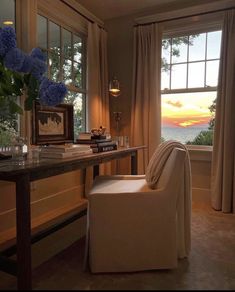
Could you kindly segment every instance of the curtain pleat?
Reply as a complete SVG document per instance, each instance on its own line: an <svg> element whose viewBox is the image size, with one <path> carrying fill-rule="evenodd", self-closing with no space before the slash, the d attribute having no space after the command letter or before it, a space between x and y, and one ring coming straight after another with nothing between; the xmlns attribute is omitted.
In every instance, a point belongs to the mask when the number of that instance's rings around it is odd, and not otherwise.
<svg viewBox="0 0 235 292"><path fill-rule="evenodd" d="M88 96L87 105L88 109L87 122L87 126L88 130L102 126L106 127L106 131L110 133L109 103L108 86L108 76L107 53L107 33L95 23L89 23L88 27L87 54L87 65L88 71L87 78ZM85 189L85 194L87 194L92 184L93 180L93 167L86 168ZM108 174L111 168L109 163L100 166L100 174Z"/></svg>
<svg viewBox="0 0 235 292"><path fill-rule="evenodd" d="M235 9L225 12L224 19L222 36L221 55L219 74L216 111L213 148L212 167L212 207L217 210L221 210L227 213L235 212L235 142L235 116L234 112L235 108Z"/></svg>
<svg viewBox="0 0 235 292"><path fill-rule="evenodd" d="M134 28L134 37L133 84L132 105L131 128L131 145L147 145L147 150L139 151L138 160L138 174L144 174L149 161L153 153L160 142L161 128L161 97L160 92L161 58L161 38L158 27L158 24L153 24L149 25L139 26Z"/></svg>

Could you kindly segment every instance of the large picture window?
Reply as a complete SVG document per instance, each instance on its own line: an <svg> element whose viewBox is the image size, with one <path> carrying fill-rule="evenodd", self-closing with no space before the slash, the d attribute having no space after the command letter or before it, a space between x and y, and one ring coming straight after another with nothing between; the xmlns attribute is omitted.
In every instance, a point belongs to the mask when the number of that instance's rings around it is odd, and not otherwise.
<svg viewBox="0 0 235 292"><path fill-rule="evenodd" d="M38 45L45 53L47 57L48 67L48 77L54 81L63 81L66 85L68 89L68 94L65 99L65 103L73 104L74 108L74 134L76 139L80 131L85 131L86 119L86 96L87 92L86 87L86 37L82 34L70 30L50 20L43 16L38 15L37 25L38 31Z"/></svg>
<svg viewBox="0 0 235 292"><path fill-rule="evenodd" d="M162 41L162 71L161 76L162 120L162 140L174 139L187 144L212 145L216 96L220 56L221 30L215 30L185 35L176 35L172 37L164 37Z"/></svg>

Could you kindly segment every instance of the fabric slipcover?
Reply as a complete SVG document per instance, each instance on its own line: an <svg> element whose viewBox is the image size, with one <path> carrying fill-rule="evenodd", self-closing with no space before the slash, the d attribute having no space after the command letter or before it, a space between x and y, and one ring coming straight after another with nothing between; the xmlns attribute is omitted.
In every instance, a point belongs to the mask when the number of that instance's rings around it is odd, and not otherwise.
<svg viewBox="0 0 235 292"><path fill-rule="evenodd" d="M96 177L92 188L88 196L88 225L87 242L89 254L89 260L90 268L93 273L104 272L127 272L148 270L155 269L167 269L177 267L177 259L188 256L190 249L190 222L185 223L182 218L190 221L190 215L185 213L185 205L191 205L191 192L189 192L185 198L185 186L191 182L184 181L187 177L190 181L190 176L185 176L185 162L188 158L187 154L187 150L172 145L172 150L162 168L156 189L151 189L147 183L144 175L139 176L135 175L121 176L102 176ZM177 226L180 221L182 226Z"/></svg>

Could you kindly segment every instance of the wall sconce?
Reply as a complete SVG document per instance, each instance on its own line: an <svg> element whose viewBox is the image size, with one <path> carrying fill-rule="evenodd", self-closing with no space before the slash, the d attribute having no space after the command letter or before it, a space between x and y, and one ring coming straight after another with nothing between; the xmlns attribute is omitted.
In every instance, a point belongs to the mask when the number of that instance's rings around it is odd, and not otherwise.
<svg viewBox="0 0 235 292"><path fill-rule="evenodd" d="M115 77L113 77L109 84L109 91L110 95L115 96L113 97L117 97L119 96L121 92L120 89L120 85L118 79ZM122 112L113 112L115 121L116 123L116 133L118 137L119 135L119 123L121 119L121 116Z"/></svg>
<svg viewBox="0 0 235 292"><path fill-rule="evenodd" d="M120 86L119 82L116 77L112 77L114 78L110 81L109 86L109 92L112 96L116 97L120 95Z"/></svg>

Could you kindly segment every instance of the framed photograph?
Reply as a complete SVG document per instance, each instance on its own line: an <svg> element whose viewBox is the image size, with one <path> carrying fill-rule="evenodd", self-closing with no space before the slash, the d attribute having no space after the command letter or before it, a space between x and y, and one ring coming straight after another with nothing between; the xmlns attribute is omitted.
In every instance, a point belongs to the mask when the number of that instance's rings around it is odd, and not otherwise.
<svg viewBox="0 0 235 292"><path fill-rule="evenodd" d="M57 106L53 107L47 106L43 106L38 103L35 103L33 114L33 120L32 124L33 126L32 130L33 144L38 145L65 143L74 142L74 131L73 110L73 105L67 104L61 104Z"/></svg>

